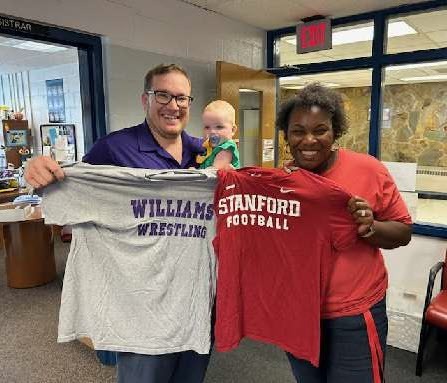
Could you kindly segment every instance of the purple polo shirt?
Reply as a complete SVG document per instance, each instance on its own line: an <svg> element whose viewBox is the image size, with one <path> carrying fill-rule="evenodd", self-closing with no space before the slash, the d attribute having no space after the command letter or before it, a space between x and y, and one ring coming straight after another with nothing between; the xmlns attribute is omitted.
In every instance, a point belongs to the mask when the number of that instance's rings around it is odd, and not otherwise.
<svg viewBox="0 0 447 383"><path fill-rule="evenodd" d="M112 165L125 167L155 169L172 169L196 167L196 155L203 152L202 139L190 136L184 131L181 133L183 149L182 152L182 162L180 164L164 149L156 141L145 120L144 122L139 125L113 132L98 140L90 150L83 158L83 162L98 165Z"/></svg>

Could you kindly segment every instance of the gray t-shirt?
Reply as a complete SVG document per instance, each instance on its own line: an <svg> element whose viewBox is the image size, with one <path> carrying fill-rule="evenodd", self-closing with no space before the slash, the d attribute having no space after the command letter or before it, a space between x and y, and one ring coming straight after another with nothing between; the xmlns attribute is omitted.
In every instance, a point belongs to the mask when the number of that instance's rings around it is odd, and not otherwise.
<svg viewBox="0 0 447 383"><path fill-rule="evenodd" d="M175 170L165 171L82 164L65 168L66 180L49 186L44 190L43 205L46 224L73 225L73 238L66 266L59 319L58 341L63 342L90 336L96 349L151 354L161 354L192 350L204 354L210 351L211 315L215 293L215 259L212 243L215 233L213 202L216 173L211 170Z"/></svg>

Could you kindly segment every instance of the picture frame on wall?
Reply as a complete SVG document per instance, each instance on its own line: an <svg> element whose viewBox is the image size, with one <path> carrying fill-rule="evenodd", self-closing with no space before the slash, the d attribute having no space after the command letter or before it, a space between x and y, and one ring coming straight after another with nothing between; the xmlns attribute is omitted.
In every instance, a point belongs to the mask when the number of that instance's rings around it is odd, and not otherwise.
<svg viewBox="0 0 447 383"><path fill-rule="evenodd" d="M76 128L74 124L42 124L40 128L41 143L42 155L51 157L59 162L72 162L77 161Z"/></svg>
<svg viewBox="0 0 447 383"><path fill-rule="evenodd" d="M54 79L52 80L46 80L47 99L48 109L48 119L50 123L64 123L66 120L65 103L64 94L63 79Z"/></svg>
<svg viewBox="0 0 447 383"><path fill-rule="evenodd" d="M381 127L382 129L386 129L391 127L391 109L388 107L383 107L382 110L382 116ZM370 121L371 115L371 110L369 107L368 111L367 120Z"/></svg>
<svg viewBox="0 0 447 383"><path fill-rule="evenodd" d="M10 129L5 132L5 146L8 147L17 147L28 146L29 144L28 139L29 133L27 129Z"/></svg>

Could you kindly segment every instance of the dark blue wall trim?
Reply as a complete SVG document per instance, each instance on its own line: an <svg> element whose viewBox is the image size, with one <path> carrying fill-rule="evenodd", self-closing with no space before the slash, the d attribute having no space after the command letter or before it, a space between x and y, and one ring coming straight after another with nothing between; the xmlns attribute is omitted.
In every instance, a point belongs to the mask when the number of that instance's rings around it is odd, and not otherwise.
<svg viewBox="0 0 447 383"><path fill-rule="evenodd" d="M40 41L65 45L78 48L80 71L81 95L81 101L83 109L83 117L85 140L85 149L88 150L98 138L106 135L105 108L103 78L102 51L102 43L100 37L84 33L72 31L53 26L42 24L38 22L30 21L33 25L39 26L34 31L28 32L4 28L0 28L0 35L15 37L20 37ZM27 21L13 16L5 16L12 19Z"/></svg>
<svg viewBox="0 0 447 383"><path fill-rule="evenodd" d="M387 17L399 14L426 11L428 12L433 9L444 6L447 6L446 0L434 0L417 4L401 5L401 6L384 9L379 11L363 13L339 18L332 20L332 25L336 26L353 23L370 20L372 20L378 15L382 15L383 17ZM295 34L296 30L296 26L290 26L269 31L266 33L271 34L273 39L287 35ZM323 15L329 17L331 15Z"/></svg>
<svg viewBox="0 0 447 383"><path fill-rule="evenodd" d="M334 61L321 62L312 64L302 64L286 67L269 67L267 70L279 77L291 76L348 70L371 68L375 66L400 65L424 61L425 62L441 60L447 59L447 48L435 49L411 52L406 52L393 54L373 55L370 57L364 57Z"/></svg>
<svg viewBox="0 0 447 383"><path fill-rule="evenodd" d="M427 236L438 237L443 238L447 238L447 228L445 227L439 227L430 225L414 224L413 225L413 234L417 234Z"/></svg>
<svg viewBox="0 0 447 383"><path fill-rule="evenodd" d="M372 46L372 53L370 57L365 57L318 63L278 67L278 62L276 48L276 42L279 38L296 33L296 26L292 26L274 30L267 32L267 59L268 71L280 77L362 69L368 68L372 69L371 106L369 141L369 153L378 158L380 157L380 143L381 135L380 128L382 109L382 88L384 67L388 65L395 65L429 61L443 60L447 59L447 48L390 54L386 54L386 31L387 19L394 16L419 12L429 12L441 7L447 7L447 0L434 0L416 4L404 5L387 9L340 18L332 20L333 27L370 20L374 22L374 36ZM447 227L413 224L414 233L423 235L447 238Z"/></svg>
<svg viewBox="0 0 447 383"><path fill-rule="evenodd" d="M334 61L324 62L312 64L307 64L299 65L292 67L285 67L274 69L268 71L280 77L287 76L319 73L326 72L331 72L343 70L350 70L355 69L370 68L372 65L372 61L370 57L364 58L349 59Z"/></svg>
<svg viewBox="0 0 447 383"><path fill-rule="evenodd" d="M266 42L267 46L267 52L271 46L272 54L267 54L267 67L269 68L273 68L274 66L274 56L273 52L277 51L276 50L276 42L275 38L273 34L269 32L267 32Z"/></svg>
<svg viewBox="0 0 447 383"><path fill-rule="evenodd" d="M371 105L369 139L369 153L376 157L380 157L380 142L381 138L379 126L380 126L382 111L382 81L383 69L379 58L383 57L386 33L386 18L381 14L376 14L374 18L374 32L372 50L372 64L373 70L372 75L371 98Z"/></svg>
<svg viewBox="0 0 447 383"><path fill-rule="evenodd" d="M428 1L416 4L405 4L400 6L388 8L383 10L364 13L340 18L334 20L333 25L339 25L361 21L369 19L374 19L378 15L385 17L385 18L391 16L404 13L409 13L425 11L429 12L431 9L436 8L447 5L445 0L435 0L433 1Z"/></svg>

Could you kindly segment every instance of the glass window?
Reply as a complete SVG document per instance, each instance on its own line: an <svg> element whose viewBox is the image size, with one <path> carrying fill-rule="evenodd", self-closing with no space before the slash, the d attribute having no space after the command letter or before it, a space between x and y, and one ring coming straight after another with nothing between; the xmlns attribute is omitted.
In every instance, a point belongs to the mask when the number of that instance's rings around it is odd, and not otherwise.
<svg viewBox="0 0 447 383"><path fill-rule="evenodd" d="M332 49L302 54L296 54L296 34L285 36L279 39L279 61L278 66L292 65L314 63L344 59L371 56L372 49L373 29L373 22L367 22L365 23L333 28L332 35Z"/></svg>
<svg viewBox="0 0 447 383"><path fill-rule="evenodd" d="M418 50L436 49L438 48L447 47L447 9L444 8L439 10L434 11L395 17L388 20L387 33L387 45L386 53L391 53L410 52Z"/></svg>
<svg viewBox="0 0 447 383"><path fill-rule="evenodd" d="M340 146L364 153L368 153L369 129L369 115L371 95L371 70L357 70L322 73L313 75L293 76L280 78L280 101L281 103L294 96L297 90L302 88L307 84L314 82L318 82L324 85L334 88L342 94L349 123L349 128L347 132L339 141ZM282 138L280 137L279 146L279 163L281 164L283 160L290 158Z"/></svg>
<svg viewBox="0 0 447 383"><path fill-rule="evenodd" d="M387 112L382 121L381 138L381 160L402 163L414 164L415 172L415 193L406 193L410 200L408 204L413 211L413 220L418 223L443 225L447 225L447 61L437 61L386 67L385 73L385 82L383 98L383 110ZM409 179L412 173L408 173Z"/></svg>

